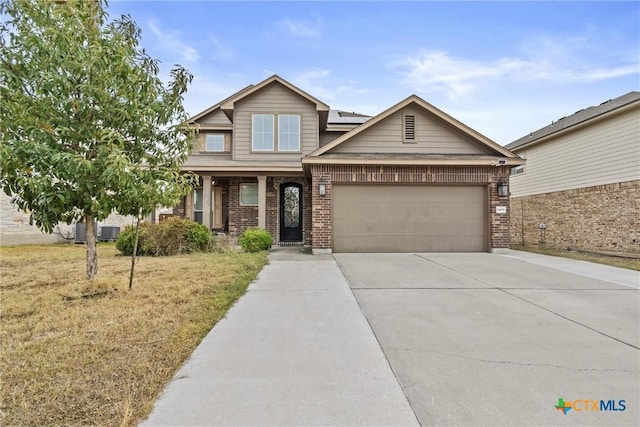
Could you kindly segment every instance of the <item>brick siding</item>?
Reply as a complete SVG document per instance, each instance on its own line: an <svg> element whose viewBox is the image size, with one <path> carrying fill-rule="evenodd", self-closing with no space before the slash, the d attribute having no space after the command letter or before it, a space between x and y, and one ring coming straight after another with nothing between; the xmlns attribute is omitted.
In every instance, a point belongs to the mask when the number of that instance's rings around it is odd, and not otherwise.
<svg viewBox="0 0 640 427"><path fill-rule="evenodd" d="M527 196L511 198L512 219L510 229L512 242L516 244L535 245L544 244L549 247L564 249L568 248L589 251L603 251L640 253L640 180ZM538 224L546 224L546 229L543 236Z"/></svg>
<svg viewBox="0 0 640 427"><path fill-rule="evenodd" d="M448 184L484 184L489 186L489 196L490 244L492 249L509 248L510 244L509 221L509 197L498 198L496 185L501 178L508 181L509 175L509 168L504 166L384 166L312 165L312 182L313 216L312 233L314 249L331 249L332 245L332 195L331 187L333 183L403 183ZM326 196L319 196L319 183L323 181L326 185ZM496 206L506 206L507 214L496 214Z"/></svg>
<svg viewBox="0 0 640 427"><path fill-rule="evenodd" d="M229 234L233 237L238 237L245 229L258 226L258 206L241 206L239 202L239 194L240 184L245 183L257 183L257 178L231 178L229 181L228 200Z"/></svg>

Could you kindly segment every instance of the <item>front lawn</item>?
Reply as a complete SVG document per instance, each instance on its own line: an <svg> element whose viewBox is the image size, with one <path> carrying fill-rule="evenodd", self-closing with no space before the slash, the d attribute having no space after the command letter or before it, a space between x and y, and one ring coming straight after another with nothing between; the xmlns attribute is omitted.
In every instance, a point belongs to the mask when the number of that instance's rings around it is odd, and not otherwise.
<svg viewBox="0 0 640 427"><path fill-rule="evenodd" d="M130 257L120 257L112 244L98 245L100 273L92 284L85 280L85 248L77 245L31 246L0 248L0 347L1 425L134 425L147 416L163 387L210 329L245 290L266 262L266 253L248 254L231 252L222 254L199 254L139 259L133 289L127 290Z"/></svg>

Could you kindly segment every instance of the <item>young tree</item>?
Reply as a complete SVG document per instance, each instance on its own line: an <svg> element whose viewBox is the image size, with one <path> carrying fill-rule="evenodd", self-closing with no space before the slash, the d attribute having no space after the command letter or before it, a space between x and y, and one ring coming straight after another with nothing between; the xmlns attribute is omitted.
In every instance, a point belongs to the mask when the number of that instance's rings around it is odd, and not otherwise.
<svg viewBox="0 0 640 427"><path fill-rule="evenodd" d="M94 278L97 273L96 232L93 221L105 219L114 209L123 214L144 214L159 204L171 207L191 183L191 177L180 173L181 165L190 150L191 130L182 126L187 116L181 102L193 75L177 64L172 70L170 83L165 87L159 77L158 61L151 58L139 45L141 30L128 15L109 22L104 0L45 1L41 0L0 0L0 13L5 15L0 25L0 186L20 209L30 212L30 221L49 233L57 223L84 220L86 226L87 278Z"/></svg>

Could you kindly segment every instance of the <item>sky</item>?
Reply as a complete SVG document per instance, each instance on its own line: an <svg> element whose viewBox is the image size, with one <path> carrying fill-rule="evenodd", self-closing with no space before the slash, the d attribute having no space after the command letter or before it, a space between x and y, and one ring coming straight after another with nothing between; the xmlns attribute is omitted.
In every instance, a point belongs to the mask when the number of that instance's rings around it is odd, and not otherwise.
<svg viewBox="0 0 640 427"><path fill-rule="evenodd" d="M640 89L640 2L583 1L579 2L532 2L328 1L301 2L152 1L111 0L107 9L112 19L126 13L142 28L141 46L153 57L161 61L162 76L166 79L172 66L179 63L195 76L183 103L189 114L194 115L242 88L276 74L337 109L375 115L411 95L415 94L498 143L504 145L579 110Z"/></svg>

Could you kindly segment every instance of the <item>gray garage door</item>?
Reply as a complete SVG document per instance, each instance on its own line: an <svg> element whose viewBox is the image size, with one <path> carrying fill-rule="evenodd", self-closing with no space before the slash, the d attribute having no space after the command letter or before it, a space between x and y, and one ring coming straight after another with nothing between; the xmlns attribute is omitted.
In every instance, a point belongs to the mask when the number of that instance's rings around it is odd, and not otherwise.
<svg viewBox="0 0 640 427"><path fill-rule="evenodd" d="M437 186L415 185L333 185L333 252L472 252L487 251L488 245L487 195L485 186Z"/></svg>

